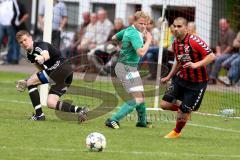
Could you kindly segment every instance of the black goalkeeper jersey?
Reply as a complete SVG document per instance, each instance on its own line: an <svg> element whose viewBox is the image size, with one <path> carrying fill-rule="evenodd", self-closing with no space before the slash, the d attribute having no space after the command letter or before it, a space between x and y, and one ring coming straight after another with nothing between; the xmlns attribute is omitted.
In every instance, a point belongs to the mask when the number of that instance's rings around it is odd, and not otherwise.
<svg viewBox="0 0 240 160"><path fill-rule="evenodd" d="M48 70L53 70L57 68L64 60L62 56L61 55L60 51L53 47L50 43L44 42L34 42L33 46L33 50L31 51L27 51L27 59L32 63L38 63L35 59L36 55L41 55L41 52L45 50L48 51L50 58L51 59L49 59L43 63L44 68Z"/></svg>

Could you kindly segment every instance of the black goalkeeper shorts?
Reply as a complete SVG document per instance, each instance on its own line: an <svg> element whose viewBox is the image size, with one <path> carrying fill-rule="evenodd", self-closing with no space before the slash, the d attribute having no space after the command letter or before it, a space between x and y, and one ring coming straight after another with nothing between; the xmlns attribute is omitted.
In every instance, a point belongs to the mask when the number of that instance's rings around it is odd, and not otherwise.
<svg viewBox="0 0 240 160"><path fill-rule="evenodd" d="M61 96L66 93L67 90L71 84L72 83L73 73L72 69L70 64L66 63L62 63L64 64L58 65L60 66L53 70L47 70L49 69L43 70L37 73L37 75L42 84L44 84L49 83L51 86L49 93L50 94L54 94L60 96Z"/></svg>

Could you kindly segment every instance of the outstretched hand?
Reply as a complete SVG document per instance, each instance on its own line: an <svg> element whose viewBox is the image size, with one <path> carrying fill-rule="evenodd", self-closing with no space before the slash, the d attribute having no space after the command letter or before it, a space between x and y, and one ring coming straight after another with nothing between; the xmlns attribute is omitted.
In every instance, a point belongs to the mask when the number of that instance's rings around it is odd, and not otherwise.
<svg viewBox="0 0 240 160"><path fill-rule="evenodd" d="M25 80L18 80L16 83L16 87L17 91L22 92L24 92L27 87L27 81Z"/></svg>

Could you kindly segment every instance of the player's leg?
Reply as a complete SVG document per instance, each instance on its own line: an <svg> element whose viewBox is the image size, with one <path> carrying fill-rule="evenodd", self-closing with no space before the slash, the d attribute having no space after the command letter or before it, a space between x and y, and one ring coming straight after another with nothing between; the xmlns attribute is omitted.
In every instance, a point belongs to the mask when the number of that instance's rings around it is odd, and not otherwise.
<svg viewBox="0 0 240 160"><path fill-rule="evenodd" d="M37 86L38 88L38 85L42 83L39 78L39 75L43 72L38 72L40 73L34 74L27 80L27 85L30 99L31 99L32 104L35 111L35 113L31 118L31 120L44 120L45 118L44 114L41 107L40 98L39 92Z"/></svg>
<svg viewBox="0 0 240 160"><path fill-rule="evenodd" d="M178 111L180 106L180 104L176 102L172 102L170 103L166 101L162 100L160 103L161 108L164 110Z"/></svg>
<svg viewBox="0 0 240 160"><path fill-rule="evenodd" d="M69 72L62 72L60 69L53 74L51 74L51 78L54 80L55 84L51 86L48 97L47 101L47 105L49 108L65 112L78 113L79 115L79 121L81 122L86 120L87 118L87 113L89 110L87 107L83 106L80 107L64 101L60 101L60 97L64 94L65 94L70 85L71 85L72 81L73 74L68 75ZM65 77L67 78L64 78Z"/></svg>
<svg viewBox="0 0 240 160"><path fill-rule="evenodd" d="M85 111L84 107L80 107L64 101L60 101L59 98L60 98L59 95L55 94L51 93L53 94L49 94L47 100L47 105L49 108L61 111L67 112L78 113L84 109Z"/></svg>
<svg viewBox="0 0 240 160"><path fill-rule="evenodd" d="M204 86L200 89L199 90L185 89L184 97L181 105L180 106L178 113L177 111L177 116L176 125L172 132L165 136L165 138L178 138L181 134L182 129L184 128L186 124L189 119L190 115L192 111L197 111L200 106L202 100L206 87L206 85L202 85Z"/></svg>
<svg viewBox="0 0 240 160"><path fill-rule="evenodd" d="M169 86L162 99L160 103L161 108L165 110L178 111L179 109L180 103L176 100L181 100L183 99L182 95L184 95L184 91L182 87L175 82L173 81L170 86ZM164 137L167 138L176 138L180 136L180 134L179 133L175 133L174 129L173 131L172 131Z"/></svg>
<svg viewBox="0 0 240 160"><path fill-rule="evenodd" d="M138 71L134 72L138 74L138 76L130 76L133 78L130 80L125 80L123 84L126 91L129 96L129 98L128 99L124 99L125 101L125 103L120 106L120 108L117 113L114 114L111 119L118 122L119 121L128 114L132 112L136 107L137 109L137 111L141 112L141 113L137 115L141 115L141 118L138 117L138 118L143 120L144 122L145 116L143 119L142 114L145 114L146 117L145 101L143 91L144 91L141 79L139 74ZM125 75L126 78L128 74L130 73L126 74Z"/></svg>
<svg viewBox="0 0 240 160"><path fill-rule="evenodd" d="M115 67L115 72L118 78L124 87L124 88L127 93L125 93L129 96L124 96L125 99L124 100L125 102L121 105L119 110L110 118L106 120L105 125L111 128L118 129L119 127L119 121L128 114L132 112L136 107L137 104L135 98L134 99L131 95L131 93L139 91L139 88L141 89L140 91L143 91L143 86L137 87L134 85L136 81L135 79L140 77L139 73L137 72L137 68L135 67L131 67L127 65L125 65L121 63L117 63ZM134 69L135 72L131 71Z"/></svg>
<svg viewBox="0 0 240 160"><path fill-rule="evenodd" d="M182 87L177 84L173 82L172 82L170 86L167 89L161 101L160 102L160 107L164 110L178 111L181 103L178 101L177 100L177 99L180 100L182 99L181 93Z"/></svg>
<svg viewBox="0 0 240 160"><path fill-rule="evenodd" d="M132 94L132 98L133 96L136 102L136 109L138 118L137 122L136 127L146 127L151 128L151 126L152 126L150 122L147 122L147 118L146 109L145 100L144 93L141 91L137 92L133 92Z"/></svg>

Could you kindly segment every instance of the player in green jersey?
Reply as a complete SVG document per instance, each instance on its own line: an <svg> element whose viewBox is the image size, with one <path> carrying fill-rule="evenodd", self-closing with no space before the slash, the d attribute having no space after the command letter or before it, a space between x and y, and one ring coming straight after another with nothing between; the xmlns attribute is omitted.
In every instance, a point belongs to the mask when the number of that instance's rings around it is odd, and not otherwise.
<svg viewBox="0 0 240 160"><path fill-rule="evenodd" d="M138 121L136 125L138 127L150 127L151 125L146 119L146 110L144 94L144 90L141 78L137 68L140 58L146 53L150 45L152 40L152 35L145 29L149 21L149 16L145 12L141 11L137 11L134 15L135 20L133 25L123 30L122 30L112 37L113 40L117 40L122 42L122 46L120 51L120 55L118 59L118 63L116 64L115 71L116 75L123 85L127 93L131 95L129 100L125 101L124 105L121 105L119 111L110 118L106 120L105 125L111 128L115 129L119 129L119 121L124 117L131 112L136 108L138 116Z"/></svg>

